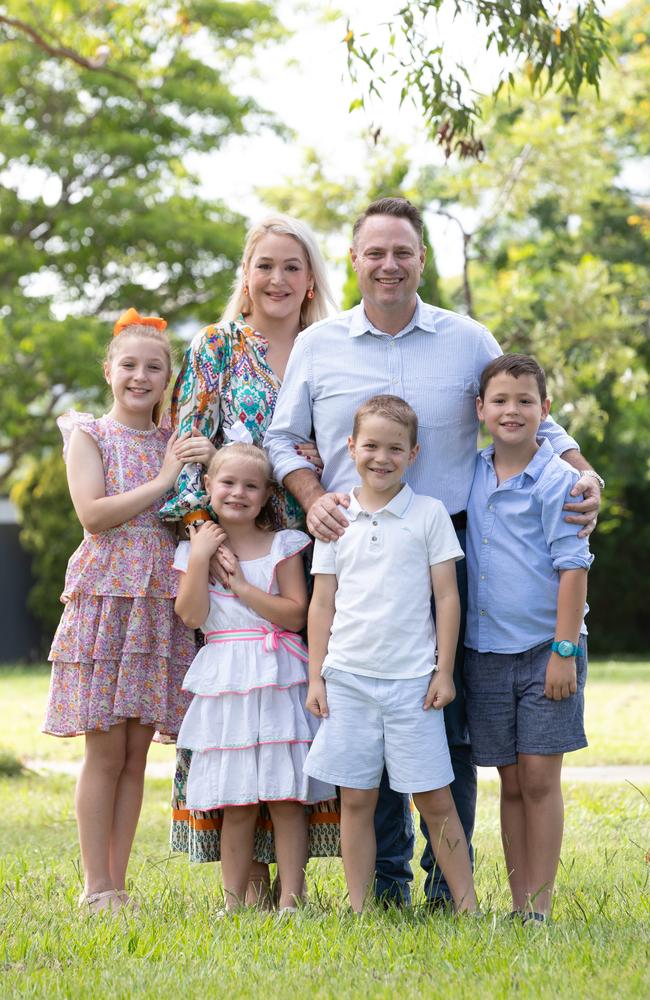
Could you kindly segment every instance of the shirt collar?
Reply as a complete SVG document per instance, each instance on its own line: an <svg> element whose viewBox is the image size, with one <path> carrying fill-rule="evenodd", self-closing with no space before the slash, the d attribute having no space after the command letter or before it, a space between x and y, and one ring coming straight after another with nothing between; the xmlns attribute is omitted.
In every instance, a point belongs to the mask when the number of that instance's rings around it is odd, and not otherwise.
<svg viewBox="0 0 650 1000"><path fill-rule="evenodd" d="M394 336L399 337L405 335L415 329L419 329L429 332L433 332L435 328L435 322L430 310L426 309L419 295L416 295L416 305L413 315L407 325ZM352 317L349 330L350 338L361 336L365 333L387 336L387 334L374 326L367 317L363 303L363 301L352 310Z"/></svg>
<svg viewBox="0 0 650 1000"><path fill-rule="evenodd" d="M414 495L411 487L407 484L403 484L402 488L385 507L373 512L373 515L381 513L390 513L400 518L405 517L411 505ZM360 504L355 491L360 487L355 487L350 494L350 506L345 513L353 521L357 519L361 513L367 513Z"/></svg>
<svg viewBox="0 0 650 1000"><path fill-rule="evenodd" d="M547 438L538 439L539 447L535 454L525 468L518 476L526 476L534 482L538 480L543 470L555 452L550 442ZM482 459L491 467L493 467L494 444L490 444L480 452Z"/></svg>

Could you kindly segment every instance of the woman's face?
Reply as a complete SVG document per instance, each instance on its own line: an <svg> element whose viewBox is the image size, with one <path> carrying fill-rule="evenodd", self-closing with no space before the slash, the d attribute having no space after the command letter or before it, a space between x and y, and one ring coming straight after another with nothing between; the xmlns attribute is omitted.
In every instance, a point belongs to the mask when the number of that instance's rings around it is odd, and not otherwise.
<svg viewBox="0 0 650 1000"><path fill-rule="evenodd" d="M272 328L281 320L298 331L300 311L308 290L313 287L313 279L303 247L298 240L291 236L275 234L267 234L258 241L245 272L245 278L252 304L250 319L252 324L264 334L265 326Z"/></svg>

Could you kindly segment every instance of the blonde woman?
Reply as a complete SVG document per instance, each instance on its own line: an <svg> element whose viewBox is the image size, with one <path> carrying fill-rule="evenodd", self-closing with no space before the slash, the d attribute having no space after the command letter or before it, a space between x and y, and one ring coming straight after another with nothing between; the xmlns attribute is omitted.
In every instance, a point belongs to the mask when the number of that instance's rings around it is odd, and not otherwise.
<svg viewBox="0 0 650 1000"><path fill-rule="evenodd" d="M328 305L334 306L324 262L311 231L304 223L284 215L274 215L253 226L247 236L240 270L221 322L200 329L188 349L173 394L172 421L180 436L176 454L186 463L177 483L177 493L163 508L160 515L167 520L195 521L213 516L203 482L203 474L213 455L224 443L225 430L242 422L255 442L261 444L270 422L291 351L299 331L328 315ZM188 852L191 861L214 861L220 859L221 812L197 813L185 809L185 793L191 751L178 750L172 828L172 849ZM256 832L254 855L258 863L252 868L249 900L264 897L268 883L267 862L275 860L270 817L262 814ZM310 854L332 854L338 852L338 828L334 818L335 802L310 808ZM304 515L298 503L282 487L275 485L271 499L272 529L304 528ZM319 468L320 460L313 444L307 442L299 448Z"/></svg>

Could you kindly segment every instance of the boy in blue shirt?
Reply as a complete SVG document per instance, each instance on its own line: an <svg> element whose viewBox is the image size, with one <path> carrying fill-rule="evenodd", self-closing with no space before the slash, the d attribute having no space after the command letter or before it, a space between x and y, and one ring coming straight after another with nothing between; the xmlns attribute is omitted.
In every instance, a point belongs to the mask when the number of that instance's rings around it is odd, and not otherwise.
<svg viewBox="0 0 650 1000"><path fill-rule="evenodd" d="M498 767L501 780L501 829L514 913L526 920L544 921L550 913L553 887L560 856L563 831L561 772L563 753L587 746L583 725L584 689L587 667L584 619L588 569L592 560L586 538L579 537L580 526L567 523L562 508L579 476L536 432L549 411L544 372L532 356L510 354L495 359L483 370L477 402L478 416L492 436L494 443L479 453L468 508L467 554L468 594L465 667L466 707L475 764Z"/></svg>

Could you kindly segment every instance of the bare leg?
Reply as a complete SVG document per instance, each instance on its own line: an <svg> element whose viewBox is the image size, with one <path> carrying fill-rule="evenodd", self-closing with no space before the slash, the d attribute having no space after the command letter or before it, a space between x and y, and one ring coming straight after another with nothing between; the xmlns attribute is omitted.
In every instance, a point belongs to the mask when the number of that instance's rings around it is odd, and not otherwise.
<svg viewBox="0 0 650 1000"><path fill-rule="evenodd" d="M76 786L75 805L85 884L85 894L89 895L115 888L110 867L110 846L116 791L120 774L124 766L126 749L126 724L111 726L108 732L90 731L85 734L85 756Z"/></svg>
<svg viewBox="0 0 650 1000"><path fill-rule="evenodd" d="M500 812L501 816L501 833L507 872L512 896L512 908L516 911L524 911L527 905L529 880L527 866L526 817L523 798L520 787L518 765L514 764L498 768L501 780Z"/></svg>
<svg viewBox="0 0 650 1000"><path fill-rule="evenodd" d="M529 905L532 910L548 915L551 909L553 888L559 862L563 835L564 810L561 786L561 771L563 754L546 756L519 754L518 763L520 785L524 801L526 820L526 829L528 892Z"/></svg>
<svg viewBox="0 0 650 1000"><path fill-rule="evenodd" d="M246 895L246 906L256 906L262 909L271 909L271 883L269 865L253 860L250 869L248 877L248 883Z"/></svg>
<svg viewBox="0 0 650 1000"><path fill-rule="evenodd" d="M145 769L148 750L154 733L153 727L141 725L138 719L131 719L126 721L126 745L124 766L119 776L115 794L110 844L110 868L113 887L121 891L125 888L126 871L142 805Z"/></svg>
<svg viewBox="0 0 650 1000"><path fill-rule="evenodd" d="M253 851L255 823L260 806L256 803L250 805L230 807L225 808L221 836L221 854L222 876L227 911L232 911L245 904L248 879Z"/></svg>
<svg viewBox="0 0 650 1000"><path fill-rule="evenodd" d="M280 909L295 906L297 901L302 900L307 859L308 842L307 818L303 804L296 802L268 802L274 828L276 853L281 884L279 904Z"/></svg>
<svg viewBox="0 0 650 1000"><path fill-rule="evenodd" d="M416 793L413 797L416 806L427 826L436 861L442 872L452 894L455 911L475 911L477 907L471 866L466 838L457 813L449 787L450 786L422 793Z"/></svg>
<svg viewBox="0 0 650 1000"><path fill-rule="evenodd" d="M364 790L341 787L341 849L346 880L351 907L356 912L361 912L370 892L374 876L376 855L376 842L374 830L374 815L378 797L379 789Z"/></svg>

